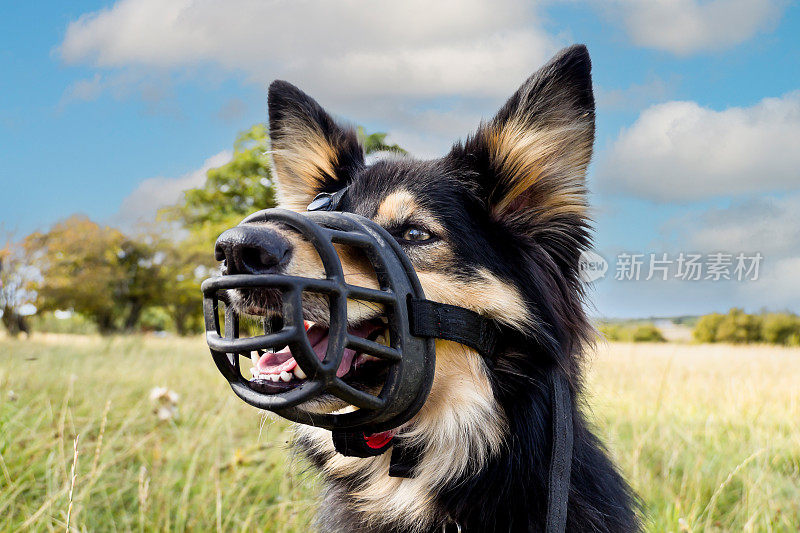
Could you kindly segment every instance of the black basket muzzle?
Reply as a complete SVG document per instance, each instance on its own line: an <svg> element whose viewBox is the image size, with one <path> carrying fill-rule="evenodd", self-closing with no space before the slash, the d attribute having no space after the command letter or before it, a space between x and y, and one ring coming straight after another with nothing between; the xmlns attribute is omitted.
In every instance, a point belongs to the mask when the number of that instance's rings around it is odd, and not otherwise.
<svg viewBox="0 0 800 533"><path fill-rule="evenodd" d="M278 209L267 209L248 216L241 224L272 222L291 228L300 234L316 249L325 271L325 279L277 274L228 275L207 279L203 285L206 338L217 367L240 398L255 407L272 411L295 422L331 429L356 429L374 432L394 428L409 420L422 406L430 390L434 374L435 358L433 338L413 335L411 331L410 306L413 301L424 301L423 291L412 265L397 242L385 229L368 219L351 213L337 212L317 212L299 213ZM229 289L274 289L281 293L283 327L274 333L265 325L264 334L245 338L239 337L239 317L233 306L225 306L223 331L220 322L220 292ZM239 360L241 356L249 358L251 353L283 349L287 344L298 365L307 377L293 389L275 393L260 392L242 374ZM382 387L376 395L355 388L337 375L346 348L385 360L388 366ZM389 347L348 333L347 300L379 304L388 323ZM306 335L302 302L304 291L326 296L329 303L329 326L327 351L321 361ZM377 277L378 289L347 284L340 259L334 244L358 247L370 262ZM353 412L324 414L308 411L302 403L332 395L357 408Z"/></svg>

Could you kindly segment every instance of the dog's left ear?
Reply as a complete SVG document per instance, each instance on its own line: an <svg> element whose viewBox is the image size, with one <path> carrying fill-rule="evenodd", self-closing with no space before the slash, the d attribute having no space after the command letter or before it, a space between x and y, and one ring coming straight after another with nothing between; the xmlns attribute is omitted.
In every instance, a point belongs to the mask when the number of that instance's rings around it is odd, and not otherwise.
<svg viewBox="0 0 800 533"><path fill-rule="evenodd" d="M311 200L320 192L332 192L340 189L356 169L364 166L364 154L353 129L341 126L312 98L290 83L279 80L270 85L268 99L271 147L277 177L279 203L281 207L300 211L304 211Z"/></svg>
<svg viewBox="0 0 800 533"><path fill-rule="evenodd" d="M586 234L586 208L585 173L591 157L594 138L594 102L591 79L591 62L585 45L575 45L562 51L528 79L489 123L483 124L475 135L453 149L451 156L460 159L477 171L479 190L493 218L507 224L516 231L529 235L542 235L544 240L548 240L546 233L558 229L563 237L574 239ZM570 235L570 227L576 232Z"/></svg>

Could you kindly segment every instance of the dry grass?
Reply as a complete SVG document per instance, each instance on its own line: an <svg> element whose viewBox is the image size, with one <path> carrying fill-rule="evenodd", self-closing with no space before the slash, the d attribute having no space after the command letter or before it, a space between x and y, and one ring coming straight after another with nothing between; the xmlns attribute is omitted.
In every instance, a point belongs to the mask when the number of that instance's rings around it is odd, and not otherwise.
<svg viewBox="0 0 800 533"><path fill-rule="evenodd" d="M73 490L69 527L74 531L226 530L307 531L316 492L314 476L300 474L301 465L289 462L284 446L287 436L283 423L265 422L257 412L234 398L212 364L200 339L119 338L39 336L25 342L0 338L0 530L65 530ZM612 344L598 350L589 381L591 410L602 435L645 502L651 531L798 531L800 522L800 350L768 347ZM147 394L160 384L180 394L177 419L160 421ZM77 434L80 434L76 481L72 479Z"/></svg>
<svg viewBox="0 0 800 533"><path fill-rule="evenodd" d="M589 385L593 411L604 438L646 504L650 530L656 531L800 531L800 350L765 346L646 344L613 344L601 346L594 360Z"/></svg>

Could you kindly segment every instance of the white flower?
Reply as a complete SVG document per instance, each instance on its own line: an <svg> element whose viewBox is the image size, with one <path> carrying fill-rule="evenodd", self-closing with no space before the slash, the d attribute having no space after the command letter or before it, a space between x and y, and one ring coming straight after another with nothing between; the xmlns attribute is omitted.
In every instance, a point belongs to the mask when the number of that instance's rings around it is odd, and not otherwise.
<svg viewBox="0 0 800 533"><path fill-rule="evenodd" d="M150 399L154 404L154 412L160 420L164 421L173 419L178 416L178 403L180 396L175 392L165 387L158 386L153 388L150 392Z"/></svg>

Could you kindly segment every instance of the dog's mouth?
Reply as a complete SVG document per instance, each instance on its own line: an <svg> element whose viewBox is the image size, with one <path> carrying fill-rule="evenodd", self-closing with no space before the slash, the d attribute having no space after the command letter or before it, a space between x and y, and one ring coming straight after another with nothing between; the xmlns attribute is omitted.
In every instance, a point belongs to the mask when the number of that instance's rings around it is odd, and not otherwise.
<svg viewBox="0 0 800 533"><path fill-rule="evenodd" d="M253 364L251 386L260 392L274 394L290 390L304 383L308 377L295 360L289 346L277 351L253 352L252 359ZM353 385L367 387L374 384L387 367L386 361L351 349L345 348L336 376ZM379 317L348 327L348 334L386 345L390 345L389 329L385 318ZM314 352L320 360L324 360L329 342L329 330L325 325L306 321L305 325L307 338Z"/></svg>

